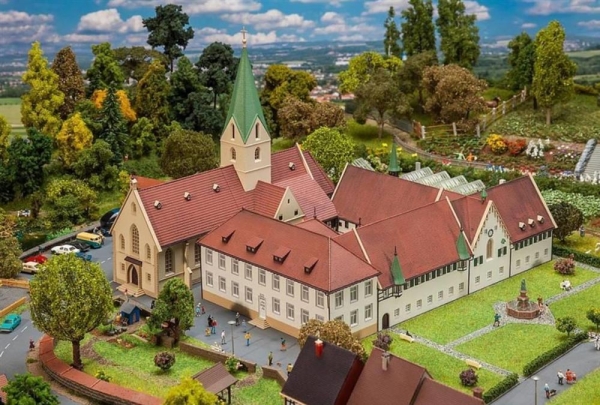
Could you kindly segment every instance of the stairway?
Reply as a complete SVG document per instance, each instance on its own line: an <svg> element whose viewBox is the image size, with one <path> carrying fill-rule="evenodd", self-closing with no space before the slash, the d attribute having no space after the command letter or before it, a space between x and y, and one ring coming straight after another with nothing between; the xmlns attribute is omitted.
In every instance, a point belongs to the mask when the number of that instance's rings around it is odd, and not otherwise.
<svg viewBox="0 0 600 405"><path fill-rule="evenodd" d="M270 328L270 326L267 321L266 319L258 318L257 318L249 321L248 323L262 330L264 330Z"/></svg>
<svg viewBox="0 0 600 405"><path fill-rule="evenodd" d="M146 294L145 293L143 289L138 287L138 286L126 284L123 284L119 286L118 285L117 290L124 294L125 294L125 290L127 290L127 295L131 297L135 297L136 298Z"/></svg>

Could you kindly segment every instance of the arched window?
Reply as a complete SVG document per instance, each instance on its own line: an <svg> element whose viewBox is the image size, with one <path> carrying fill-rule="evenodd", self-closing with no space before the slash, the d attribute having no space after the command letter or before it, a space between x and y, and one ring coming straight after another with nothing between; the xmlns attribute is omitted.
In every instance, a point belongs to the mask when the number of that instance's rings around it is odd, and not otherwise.
<svg viewBox="0 0 600 405"><path fill-rule="evenodd" d="M172 251L169 247L165 252L165 273L172 273L173 271L173 255Z"/></svg>
<svg viewBox="0 0 600 405"><path fill-rule="evenodd" d="M132 224L131 233L131 248L133 253L135 253L139 254L139 232L136 226Z"/></svg>
<svg viewBox="0 0 600 405"><path fill-rule="evenodd" d="M255 150L254 156L255 154L255 160L260 160L260 149L258 146Z"/></svg>
<svg viewBox="0 0 600 405"><path fill-rule="evenodd" d="M149 245L147 243L145 246L146 258L147 260L151 260L151 250Z"/></svg>
<svg viewBox="0 0 600 405"><path fill-rule="evenodd" d="M235 148L232 147L230 150L231 158L231 160L236 160L236 152Z"/></svg>
<svg viewBox="0 0 600 405"><path fill-rule="evenodd" d="M232 122L232 139L235 139L235 126Z"/></svg>
<svg viewBox="0 0 600 405"><path fill-rule="evenodd" d="M490 238L487 243L486 252L486 259L491 259L493 255L493 239Z"/></svg>
<svg viewBox="0 0 600 405"><path fill-rule="evenodd" d="M255 128L255 138L258 139L259 139L259 125L260 124L256 123Z"/></svg>
<svg viewBox="0 0 600 405"><path fill-rule="evenodd" d="M121 250L124 250L125 248L125 239L123 235L122 234L119 236L120 246Z"/></svg>
<svg viewBox="0 0 600 405"><path fill-rule="evenodd" d="M132 214L134 214L135 216L137 209L136 204L134 203L131 204L131 208Z"/></svg>

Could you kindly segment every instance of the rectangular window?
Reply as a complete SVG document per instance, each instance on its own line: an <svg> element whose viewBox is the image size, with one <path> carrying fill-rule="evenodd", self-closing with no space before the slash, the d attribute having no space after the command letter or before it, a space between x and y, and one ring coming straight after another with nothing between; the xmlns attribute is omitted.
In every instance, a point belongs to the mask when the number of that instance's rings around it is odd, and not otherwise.
<svg viewBox="0 0 600 405"><path fill-rule="evenodd" d="M219 290L223 292L226 292L226 279L223 277L219 277Z"/></svg>
<svg viewBox="0 0 600 405"><path fill-rule="evenodd" d="M125 263L121 263L121 271L125 271Z"/></svg>
<svg viewBox="0 0 600 405"><path fill-rule="evenodd" d="M448 295L451 296L454 294L454 287L449 287L448 291Z"/></svg>
<svg viewBox="0 0 600 405"><path fill-rule="evenodd" d="M431 295L430 294L427 298L427 303L430 304L431 304L433 300L433 296Z"/></svg>
<svg viewBox="0 0 600 405"><path fill-rule="evenodd" d="M250 303L254 302L253 301L253 293L252 288L246 287L245 288L245 300Z"/></svg>
<svg viewBox="0 0 600 405"><path fill-rule="evenodd" d="M295 314L294 306L292 304L288 303L286 305L286 315L288 319L293 320L294 320Z"/></svg>
<svg viewBox="0 0 600 405"><path fill-rule="evenodd" d="M194 246L194 261L196 265L199 265L201 262L201 249L200 245L196 244ZM147 259L151 259L150 258L148 254L150 251L151 250L147 249Z"/></svg>
<svg viewBox="0 0 600 405"><path fill-rule="evenodd" d="M212 272L207 272L206 275L206 282L207 286L213 287L213 276Z"/></svg>
<svg viewBox="0 0 600 405"><path fill-rule="evenodd" d="M323 308L324 306L325 298L324 293L317 291L316 292L316 303L317 307Z"/></svg>
<svg viewBox="0 0 600 405"><path fill-rule="evenodd" d="M475 279L475 284L479 284L480 282L480 276L476 276Z"/></svg>
<svg viewBox="0 0 600 405"><path fill-rule="evenodd" d="M248 263L246 263L245 266L245 278L249 280L252 280L252 265Z"/></svg>
<svg viewBox="0 0 600 405"><path fill-rule="evenodd" d="M304 324L308 322L310 318L309 316L309 312L307 310L303 309L301 309L301 323Z"/></svg>
<svg viewBox="0 0 600 405"><path fill-rule="evenodd" d="M272 279L272 286L273 290L278 291L280 290L280 280L279 275L273 274Z"/></svg>
<svg viewBox="0 0 600 405"><path fill-rule="evenodd" d="M489 281L492 277L492 271L488 271L487 274L487 278Z"/></svg>
<svg viewBox="0 0 600 405"><path fill-rule="evenodd" d="M410 313L411 309L411 304L406 304L405 308L405 312L408 313Z"/></svg>
<svg viewBox="0 0 600 405"><path fill-rule="evenodd" d="M535 259L539 259L539 252L536 252L535 255Z"/></svg>
<svg viewBox="0 0 600 405"><path fill-rule="evenodd" d="M266 285L266 273L264 269L260 268L258 271L258 281L260 285Z"/></svg>
<svg viewBox="0 0 600 405"><path fill-rule="evenodd" d="M368 304L370 305L365 306L365 321L370 320L372 319L373 313L373 308L372 304Z"/></svg>
<svg viewBox="0 0 600 405"><path fill-rule="evenodd" d="M365 282L365 297L371 296L373 292L373 287L372 280Z"/></svg>
<svg viewBox="0 0 600 405"><path fill-rule="evenodd" d="M499 268L499 274L502 275L504 274L504 267L502 266L500 267Z"/></svg>
<svg viewBox="0 0 600 405"><path fill-rule="evenodd" d="M239 275L239 261L236 259L232 259L232 274L237 275Z"/></svg>
<svg viewBox="0 0 600 405"><path fill-rule="evenodd" d="M350 322L351 326L356 326L358 322L358 310L352 310L350 316Z"/></svg>
<svg viewBox="0 0 600 405"><path fill-rule="evenodd" d="M286 282L286 291L287 295L293 297L294 295L294 281L287 279Z"/></svg>
<svg viewBox="0 0 600 405"><path fill-rule="evenodd" d="M315 319L321 322L324 322L324 317L321 315L317 315L319 314L315 315Z"/></svg>
<svg viewBox="0 0 600 405"><path fill-rule="evenodd" d="M150 282L151 280L151 274L149 273L147 273L147 281Z"/></svg>
<svg viewBox="0 0 600 405"><path fill-rule="evenodd" d="M280 300L276 298L274 298L272 299L273 313L280 315Z"/></svg>
<svg viewBox="0 0 600 405"><path fill-rule="evenodd" d="M307 302L309 302L309 287L304 285L302 285L301 293L301 297L302 301Z"/></svg>
<svg viewBox="0 0 600 405"><path fill-rule="evenodd" d="M548 248L544 249L544 256L547 256L548 254L548 249L546 249Z"/></svg>
<svg viewBox="0 0 600 405"><path fill-rule="evenodd" d="M521 264L521 260L519 259L517 260L516 261L516 267L519 268L520 268Z"/></svg>
<svg viewBox="0 0 600 405"><path fill-rule="evenodd" d="M465 288L465 283L463 282L462 281L459 285L459 292L463 292Z"/></svg>
<svg viewBox="0 0 600 405"><path fill-rule="evenodd" d="M345 221L345 228L348 229L349 227L349 221Z"/></svg>
<svg viewBox="0 0 600 405"><path fill-rule="evenodd" d="M233 280L231 284L232 291L232 295L235 297L239 297L239 285L237 282L233 282Z"/></svg>
<svg viewBox="0 0 600 405"><path fill-rule="evenodd" d="M206 263L212 265L213 263L213 251L210 249L206 249Z"/></svg>
<svg viewBox="0 0 600 405"><path fill-rule="evenodd" d="M422 308L422 301L423 300L419 299L416 304L417 308L418 309Z"/></svg>
<svg viewBox="0 0 600 405"><path fill-rule="evenodd" d="M358 287L357 285L350 287L350 302L356 302L358 299Z"/></svg>
<svg viewBox="0 0 600 405"><path fill-rule="evenodd" d="M219 253L219 268L225 270L225 255L221 253Z"/></svg>
<svg viewBox="0 0 600 405"><path fill-rule="evenodd" d="M438 294L438 300L442 300L443 298L443 291L439 291Z"/></svg>
<svg viewBox="0 0 600 405"><path fill-rule="evenodd" d="M394 315L395 317L399 317L400 311L399 307L398 309L397 307L394 311Z"/></svg>
<svg viewBox="0 0 600 405"><path fill-rule="evenodd" d="M343 306L343 291L341 291L336 293L335 294L335 307L338 308L339 308Z"/></svg>
<svg viewBox="0 0 600 405"><path fill-rule="evenodd" d="M526 256L525 261L527 265L530 261L530 256Z"/></svg>
<svg viewBox="0 0 600 405"><path fill-rule="evenodd" d="M335 318L334 319L342 322L344 321L344 317L345 316L341 315Z"/></svg>

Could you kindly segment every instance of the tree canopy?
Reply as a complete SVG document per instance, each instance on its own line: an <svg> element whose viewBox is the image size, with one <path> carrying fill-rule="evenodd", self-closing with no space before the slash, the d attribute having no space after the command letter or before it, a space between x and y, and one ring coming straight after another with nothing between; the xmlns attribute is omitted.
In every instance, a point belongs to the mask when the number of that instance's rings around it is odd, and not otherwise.
<svg viewBox="0 0 600 405"><path fill-rule="evenodd" d="M220 95L230 93L236 74L239 59L234 57L234 52L230 45L219 42L213 42L203 50L196 65L198 69L200 81L207 89L212 89L213 101L213 108L217 109L217 100Z"/></svg>
<svg viewBox="0 0 600 405"><path fill-rule="evenodd" d="M145 117L150 120L154 128L157 139L163 139L167 134L165 128L171 122L171 114L169 100L171 89L170 85L166 78L165 66L158 61L154 61L138 84L134 104L134 108L139 117Z"/></svg>
<svg viewBox="0 0 600 405"><path fill-rule="evenodd" d="M169 391L165 400L164 405L213 405L217 403L217 396L205 390L201 383L190 378L184 378L179 385L172 387Z"/></svg>
<svg viewBox="0 0 600 405"><path fill-rule="evenodd" d="M402 60L394 56L386 58L382 55L373 51L368 51L354 57L350 61L347 70L340 72L338 79L340 83L339 89L343 93L353 93L362 84L368 82L370 76L376 72L379 68L384 68L394 75L398 73L402 67Z"/></svg>
<svg viewBox="0 0 600 405"><path fill-rule="evenodd" d="M403 48L404 52L408 57L422 53L436 51L435 30L433 19L433 5L431 0L408 0L409 7L402 11L401 15L404 20L401 25L401 31Z"/></svg>
<svg viewBox="0 0 600 405"><path fill-rule="evenodd" d="M57 339L71 342L73 347L73 367L82 369L80 350L80 342L84 339L85 335L107 320L113 311L112 291L104 273L99 263L89 262L84 261L72 254L51 257L43 266L43 269L30 282L30 307L32 320L35 326L42 331Z"/></svg>
<svg viewBox="0 0 600 405"><path fill-rule="evenodd" d="M45 189L46 193L47 216L56 229L67 227L77 224L80 224L93 217L97 218L98 211L97 200L97 194L82 180L56 179L51 181Z"/></svg>
<svg viewBox="0 0 600 405"><path fill-rule="evenodd" d="M154 310L149 320L149 324L156 329L160 329L163 322L169 322L169 330L171 335L177 343L178 342L182 332L191 328L194 323L194 299L191 291L180 278L170 278L164 285L156 301Z"/></svg>
<svg viewBox="0 0 600 405"><path fill-rule="evenodd" d="M512 90L523 90L526 86L530 87L533 81L535 57L536 53L535 48L535 44L531 37L525 32L516 36L509 42L508 47L510 52L507 59L510 68L506 75L508 84Z"/></svg>
<svg viewBox="0 0 600 405"><path fill-rule="evenodd" d="M13 236L16 225L12 218L6 214L4 210L0 208L0 278L14 278L19 274L22 268L22 263L19 257L22 252L21 248L17 239Z"/></svg>
<svg viewBox="0 0 600 405"><path fill-rule="evenodd" d="M401 57L401 50L399 42L400 40L400 31L399 31L395 21L395 11L393 6L390 6L384 25L385 30L384 37L384 51L386 56L392 56Z"/></svg>
<svg viewBox="0 0 600 405"><path fill-rule="evenodd" d="M121 89L125 78L121 69L115 58L115 56L111 48L111 44L107 42L91 46L94 58L90 68L86 71L86 77L89 81L86 91L88 95L92 95L95 90L106 89L111 86L117 89Z"/></svg>
<svg viewBox="0 0 600 405"><path fill-rule="evenodd" d="M557 227L554 231L553 234L562 242L574 231L578 229L583 224L584 220L583 213L574 205L565 201L556 204L552 204L548 207L556 223Z"/></svg>
<svg viewBox="0 0 600 405"><path fill-rule="evenodd" d="M134 46L132 47L121 47L113 50L114 58L120 67L125 79L131 78L139 82L145 74L153 61L157 60L163 63L167 66L168 61L164 55L158 51L152 49L148 49L142 46Z"/></svg>
<svg viewBox="0 0 600 405"><path fill-rule="evenodd" d="M130 102L129 98L127 94L124 90L117 90L115 93L119 104L122 116L125 119L129 122L134 122L137 118L137 114L133 109ZM99 89L94 91L90 99L94 104L97 109L102 109L106 98L108 93L108 89Z"/></svg>
<svg viewBox="0 0 600 405"><path fill-rule="evenodd" d="M217 162L216 145L212 138L208 135L198 132L183 129L172 132L168 137L164 143L164 149L160 161L161 167L166 174L174 178L178 178L205 171L217 167Z"/></svg>
<svg viewBox="0 0 600 405"><path fill-rule="evenodd" d="M14 181L14 186L16 194L22 196L26 196L40 189L46 177L44 170L44 166L50 162L52 150L52 140L47 136L32 128L28 130L27 137L20 137L12 141L8 149L9 160L8 167Z"/></svg>
<svg viewBox="0 0 600 405"><path fill-rule="evenodd" d="M58 75L58 88L64 95L64 102L59 108L60 116L62 120L66 120L70 114L74 112L75 108L75 104L85 97L85 90L82 72L77 63L75 54L69 45L59 51L56 55L52 65L52 70Z"/></svg>
<svg viewBox="0 0 600 405"><path fill-rule="evenodd" d="M70 167L76 160L78 155L82 150L91 146L93 141L93 134L87 127L81 117L81 113L75 113L70 118L63 122L62 127L55 140L60 158L65 166L66 167Z"/></svg>
<svg viewBox="0 0 600 405"><path fill-rule="evenodd" d="M341 128L345 127L345 114L343 109L336 105L331 103L326 103L304 102L294 97L290 96L284 102L278 112L278 124L281 135L287 138L298 140L322 127L335 128Z"/></svg>
<svg viewBox="0 0 600 405"><path fill-rule="evenodd" d="M109 144L105 141L100 139L95 142L91 147L86 148L79 153L76 161L73 166L73 170L78 179L85 179L88 185L95 190L102 191L107 191L115 189L118 184L118 177L119 171L116 165L114 165L114 154Z"/></svg>
<svg viewBox="0 0 600 405"><path fill-rule="evenodd" d="M332 320L324 322L315 319L311 319L300 328L298 339L299 346L304 347L308 336L314 336L319 338L324 341L335 345L353 352L357 355L365 362L367 355L364 348L359 340L353 336L351 329L345 322L338 320Z"/></svg>
<svg viewBox="0 0 600 405"><path fill-rule="evenodd" d="M120 165L126 152L127 142L127 129L121 111L121 107L117 99L115 87L110 86L108 90L106 98L103 102L101 113L101 130L98 139L102 139L108 143L114 155L111 163Z"/></svg>
<svg viewBox="0 0 600 405"><path fill-rule="evenodd" d="M302 144L302 148L309 151L332 180L333 182L337 183L344 169L346 164L351 162L354 158L354 143L348 135L335 128L319 128L307 137Z"/></svg>
<svg viewBox="0 0 600 405"><path fill-rule="evenodd" d="M2 390L7 393L7 405L59 405L60 402L57 396L52 392L50 384L41 377L32 375L28 374L16 374Z"/></svg>
<svg viewBox="0 0 600 405"><path fill-rule="evenodd" d="M462 0L439 0L437 8L439 16L436 22L441 39L441 43L440 47L444 57L444 64L455 64L470 69L475 65L480 55L479 40L479 30L476 24L477 17L473 14L467 16L465 5Z"/></svg>

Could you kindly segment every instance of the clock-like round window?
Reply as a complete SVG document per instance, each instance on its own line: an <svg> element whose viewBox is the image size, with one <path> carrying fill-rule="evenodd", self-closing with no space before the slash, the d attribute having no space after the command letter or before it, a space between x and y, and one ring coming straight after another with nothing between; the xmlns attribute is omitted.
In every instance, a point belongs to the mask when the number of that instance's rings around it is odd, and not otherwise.
<svg viewBox="0 0 600 405"><path fill-rule="evenodd" d="M489 233L487 233L490 238L492 237L494 232L493 229L489 229L488 232Z"/></svg>

